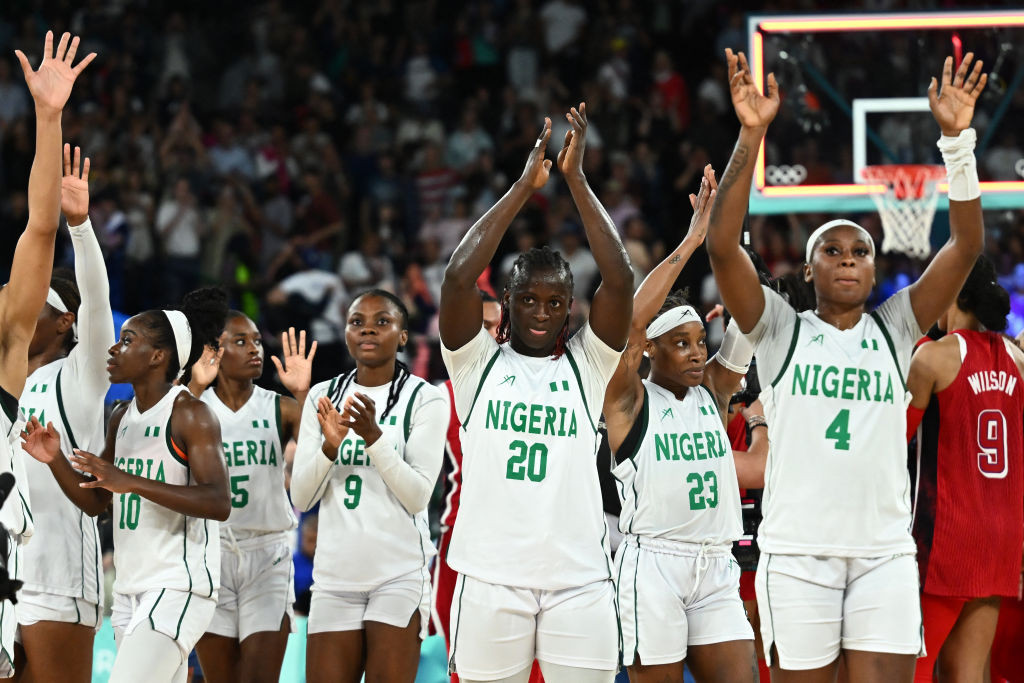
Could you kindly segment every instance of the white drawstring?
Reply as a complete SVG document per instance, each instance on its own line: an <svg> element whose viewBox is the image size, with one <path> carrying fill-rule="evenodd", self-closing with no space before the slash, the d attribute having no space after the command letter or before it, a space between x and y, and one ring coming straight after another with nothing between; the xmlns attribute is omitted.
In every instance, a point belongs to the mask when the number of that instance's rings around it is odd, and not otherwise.
<svg viewBox="0 0 1024 683"><path fill-rule="evenodd" d="M708 538L702 542L697 556L693 587L688 598L687 603L692 602L698 591L701 582L710 564L707 551L716 545L713 539Z"/></svg>
<svg viewBox="0 0 1024 683"><path fill-rule="evenodd" d="M222 539L225 543L228 550L237 555L240 559L242 556L242 550L230 526L226 525L221 525Z"/></svg>

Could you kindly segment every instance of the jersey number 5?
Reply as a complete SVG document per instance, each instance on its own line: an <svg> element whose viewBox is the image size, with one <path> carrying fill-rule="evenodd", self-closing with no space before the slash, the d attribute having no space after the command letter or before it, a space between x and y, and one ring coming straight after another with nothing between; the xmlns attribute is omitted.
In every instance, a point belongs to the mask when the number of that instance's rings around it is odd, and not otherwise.
<svg viewBox="0 0 1024 683"><path fill-rule="evenodd" d="M1006 477L1008 470L1007 447L1007 425L1005 417L999 409L988 409L980 412L978 418L977 443L981 451L978 455L978 467L983 476L987 478L1000 479Z"/></svg>

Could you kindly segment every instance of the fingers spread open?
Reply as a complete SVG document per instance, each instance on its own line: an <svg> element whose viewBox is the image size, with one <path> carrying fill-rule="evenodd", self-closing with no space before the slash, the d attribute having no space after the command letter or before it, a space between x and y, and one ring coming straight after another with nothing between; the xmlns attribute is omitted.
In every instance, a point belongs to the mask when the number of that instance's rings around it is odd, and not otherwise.
<svg viewBox="0 0 1024 683"><path fill-rule="evenodd" d="M58 45L55 57L58 60L63 60L67 50L69 42L71 38L70 33L64 32L61 37Z"/></svg>
<svg viewBox="0 0 1024 683"><path fill-rule="evenodd" d="M72 63L79 47L80 39L78 36L74 36L71 41L70 46L64 58L65 63L70 67Z"/></svg>
<svg viewBox="0 0 1024 683"><path fill-rule="evenodd" d="M942 74L942 83L943 85L951 83L952 79L953 58L949 55L944 62Z"/></svg>

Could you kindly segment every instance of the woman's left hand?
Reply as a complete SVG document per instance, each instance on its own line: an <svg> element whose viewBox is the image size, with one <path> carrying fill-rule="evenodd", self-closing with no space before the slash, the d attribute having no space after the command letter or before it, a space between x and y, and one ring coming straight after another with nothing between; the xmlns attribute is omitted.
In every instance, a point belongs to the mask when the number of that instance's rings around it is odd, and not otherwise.
<svg viewBox="0 0 1024 683"><path fill-rule="evenodd" d="M368 448L381 437L382 433L377 421L374 401L364 394L356 392L347 403L343 417L346 421L346 424L362 438Z"/></svg>

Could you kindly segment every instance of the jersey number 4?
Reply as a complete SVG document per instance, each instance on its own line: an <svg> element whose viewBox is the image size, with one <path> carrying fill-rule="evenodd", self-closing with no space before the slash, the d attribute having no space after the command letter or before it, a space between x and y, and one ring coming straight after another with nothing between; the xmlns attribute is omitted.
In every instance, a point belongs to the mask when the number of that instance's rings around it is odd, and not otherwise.
<svg viewBox="0 0 1024 683"><path fill-rule="evenodd" d="M982 475L987 478L1000 479L1006 477L1008 470L1007 447L1007 423L1004 414L999 409L988 409L980 412L978 416L977 442L981 451L978 455L978 467Z"/></svg>
<svg viewBox="0 0 1024 683"><path fill-rule="evenodd" d="M849 409L841 409L833 420L826 429L824 437L828 440L834 440L834 449L846 451L850 449L850 444L849 417L850 413Z"/></svg>

